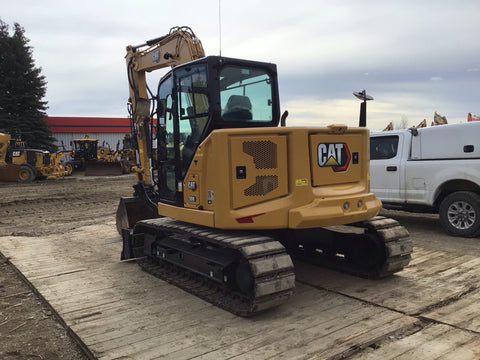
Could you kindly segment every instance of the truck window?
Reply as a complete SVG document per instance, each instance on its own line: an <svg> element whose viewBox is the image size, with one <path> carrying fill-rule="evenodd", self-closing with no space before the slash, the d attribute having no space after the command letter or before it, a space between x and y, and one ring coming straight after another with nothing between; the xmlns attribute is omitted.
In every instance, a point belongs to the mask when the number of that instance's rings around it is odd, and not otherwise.
<svg viewBox="0 0 480 360"><path fill-rule="evenodd" d="M398 136L387 136L383 137L370 137L370 160L389 159L393 158L397 155L398 145L399 140Z"/></svg>

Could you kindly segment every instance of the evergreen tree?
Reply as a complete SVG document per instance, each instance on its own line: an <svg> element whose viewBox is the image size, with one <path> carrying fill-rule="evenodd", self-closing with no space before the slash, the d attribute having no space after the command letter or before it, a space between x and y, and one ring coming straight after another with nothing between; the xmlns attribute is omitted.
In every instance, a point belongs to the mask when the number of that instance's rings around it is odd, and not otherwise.
<svg viewBox="0 0 480 360"><path fill-rule="evenodd" d="M10 37L9 26L0 19L0 131L9 133L13 136L20 135L28 147L33 148L55 151L56 147L53 143L55 139L45 120L47 104L43 99L46 94L46 79L41 73L41 68L36 68L32 55L32 49L28 44L29 40L24 35L25 30L17 23L14 24L14 33Z"/></svg>

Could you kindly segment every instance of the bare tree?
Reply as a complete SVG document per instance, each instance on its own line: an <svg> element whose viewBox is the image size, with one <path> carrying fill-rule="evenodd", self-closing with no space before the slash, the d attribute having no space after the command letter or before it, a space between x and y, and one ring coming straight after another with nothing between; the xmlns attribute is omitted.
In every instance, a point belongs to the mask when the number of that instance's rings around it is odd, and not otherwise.
<svg viewBox="0 0 480 360"><path fill-rule="evenodd" d="M409 125L408 124L408 117L407 119L406 115L402 115L400 121L396 122L395 123L395 129L407 129Z"/></svg>

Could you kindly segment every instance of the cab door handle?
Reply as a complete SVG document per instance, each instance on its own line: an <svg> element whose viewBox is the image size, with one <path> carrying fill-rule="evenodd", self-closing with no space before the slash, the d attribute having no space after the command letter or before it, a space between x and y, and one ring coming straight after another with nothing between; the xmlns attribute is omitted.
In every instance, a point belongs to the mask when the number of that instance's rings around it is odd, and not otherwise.
<svg viewBox="0 0 480 360"><path fill-rule="evenodd" d="M397 171L397 166L387 166L386 170L388 171L386 172L393 172Z"/></svg>

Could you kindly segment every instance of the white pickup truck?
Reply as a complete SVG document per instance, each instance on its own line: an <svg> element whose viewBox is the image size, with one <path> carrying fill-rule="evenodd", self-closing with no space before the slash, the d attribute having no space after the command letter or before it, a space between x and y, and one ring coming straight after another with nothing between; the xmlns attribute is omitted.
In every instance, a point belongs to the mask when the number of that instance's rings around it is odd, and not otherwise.
<svg viewBox="0 0 480 360"><path fill-rule="evenodd" d="M465 123L442 125L415 129L388 131L370 134L370 163L371 191L382 200L385 209L402 209L407 211L439 213L440 222L446 231L452 235L471 237L480 235L480 122Z"/></svg>

